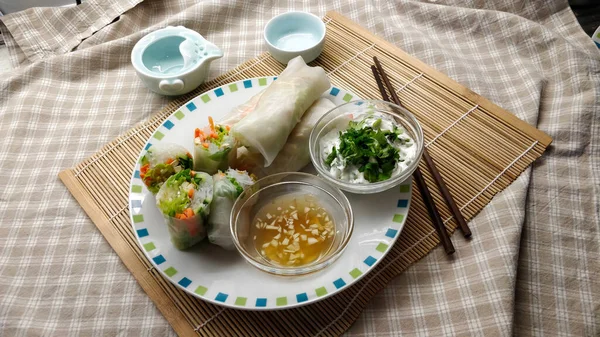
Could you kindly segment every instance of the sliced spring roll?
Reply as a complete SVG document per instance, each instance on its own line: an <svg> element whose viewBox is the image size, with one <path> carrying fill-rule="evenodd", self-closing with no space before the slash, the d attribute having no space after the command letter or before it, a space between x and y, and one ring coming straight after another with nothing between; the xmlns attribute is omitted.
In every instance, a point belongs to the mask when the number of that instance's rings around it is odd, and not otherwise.
<svg viewBox="0 0 600 337"><path fill-rule="evenodd" d="M259 177L263 177L255 173L257 172L262 172L259 170L264 168L264 161L261 155L256 153L252 153L244 146L240 146L237 150L237 156L234 168L239 170L251 172Z"/></svg>
<svg viewBox="0 0 600 337"><path fill-rule="evenodd" d="M191 169L193 164L192 155L182 146L170 143L160 143L150 147L146 153L141 159L140 177L144 183L153 194L157 193L162 185L168 178L184 169Z"/></svg>
<svg viewBox="0 0 600 337"><path fill-rule="evenodd" d="M156 201L158 209L162 212L173 244L176 248L181 250L186 249L199 242L206 237L206 222L210 213L210 204L213 198L213 180L211 175L201 172L197 172L187 169L179 172L168 179L161 187L156 196Z"/></svg>
<svg viewBox="0 0 600 337"><path fill-rule="evenodd" d="M219 124L215 125L212 117L209 117L209 126L203 129L195 128L194 143L194 170L204 172L212 175L221 170L225 170L235 161L237 148L234 140L229 134L230 126L225 124Z"/></svg>
<svg viewBox="0 0 600 337"><path fill-rule="evenodd" d="M260 155L252 154L244 147L238 150L238 166L247 170L258 177L263 177L274 174L284 172L297 172L310 163L309 142L310 133L317 122L324 114L335 107L335 104L326 98L318 98L305 113L300 122L298 123L289 136L284 146L271 165L267 167L263 167Z"/></svg>
<svg viewBox="0 0 600 337"><path fill-rule="evenodd" d="M250 175L245 171L240 171L233 169L228 169L225 173L221 172L217 173L213 178L214 182L214 194L209 218L208 237L210 242L229 250L235 249L231 234L230 225L230 217L234 202L247 186L252 185L255 181L254 177Z"/></svg>
<svg viewBox="0 0 600 337"><path fill-rule="evenodd" d="M330 87L330 83L324 70L319 67L308 67L300 55L290 61L284 71L264 92L253 110L249 111L240 121L233 125L230 133L252 153L258 153L262 155L265 167L269 166L283 147L288 137L305 112L322 93Z"/></svg>

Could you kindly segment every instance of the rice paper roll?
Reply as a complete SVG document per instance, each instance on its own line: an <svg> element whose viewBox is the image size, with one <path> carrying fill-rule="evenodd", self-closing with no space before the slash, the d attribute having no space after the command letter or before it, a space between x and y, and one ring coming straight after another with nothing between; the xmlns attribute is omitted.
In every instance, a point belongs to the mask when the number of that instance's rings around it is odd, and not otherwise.
<svg viewBox="0 0 600 337"><path fill-rule="evenodd" d="M218 123L228 125L233 125L240 121L244 117L250 112L254 110L259 100L262 96L265 91L264 90L253 96L250 100L242 104L237 106L226 114Z"/></svg>
<svg viewBox="0 0 600 337"><path fill-rule="evenodd" d="M284 146L271 165L267 167L263 167L260 155L250 153L245 147L238 150L238 161L239 165L259 177L263 177L274 174L284 172L294 172L299 171L308 164L310 163L309 142L310 133L317 122L325 113L336 107L335 104L330 100L326 98L318 98L305 113L300 122L298 123L289 136Z"/></svg>
<svg viewBox="0 0 600 337"><path fill-rule="evenodd" d="M213 198L213 180L211 175L201 172L196 172L188 169L183 170L169 178L162 186L156 196L156 200L157 206L163 215L173 244L177 249L184 250L196 244L206 237L207 232L206 228L206 224L210 210L210 205Z"/></svg>
<svg viewBox="0 0 600 337"><path fill-rule="evenodd" d="M286 143L271 165L256 171L256 174L262 177L265 176L283 172L294 172L299 171L308 164L310 163L309 140L310 135L313 128L321 117L336 106L331 100L324 98L319 98L307 111L300 122L296 126L288 138Z"/></svg>
<svg viewBox="0 0 600 337"><path fill-rule="evenodd" d="M252 185L255 181L254 177L250 176L246 171L240 171L233 169L229 169L225 173L220 172L213 176L214 184L214 192L209 219L208 234L209 241L228 250L235 250L230 228L230 218L233 205L236 200L246 187Z"/></svg>
<svg viewBox="0 0 600 337"><path fill-rule="evenodd" d="M262 154L264 167L268 167L273 161L285 144L288 137L305 112L322 93L331 86L324 70L319 67L308 67L300 55L290 61L284 71L264 92L253 110L249 111L243 118L232 127L231 134L252 153Z"/></svg>
<svg viewBox="0 0 600 337"><path fill-rule="evenodd" d="M260 177L263 176L257 175L257 171L259 174L263 168L264 161L262 157L259 153L252 153L244 146L240 146L237 150L237 156L234 168L239 170L251 172L251 173Z"/></svg>
<svg viewBox="0 0 600 337"><path fill-rule="evenodd" d="M244 117L250 112L255 109L261 96L266 92L263 90L256 94L248 101L242 104L237 106L226 114L220 121L221 124L233 125L240 121ZM301 65L301 63L297 63L295 67L287 67L279 76L287 76L284 74L294 71L296 71L297 67Z"/></svg>
<svg viewBox="0 0 600 337"><path fill-rule="evenodd" d="M220 170L226 170L236 160L236 150L235 141L230 134L230 126L225 124L219 124L215 125L212 117L209 117L209 126L203 129L195 128L194 141L194 170L198 171L205 172L211 175L216 173Z"/></svg>
<svg viewBox="0 0 600 337"><path fill-rule="evenodd" d="M191 169L193 165L193 160L192 156L187 149L179 145L171 143L160 143L151 146L146 153L141 159L140 177L149 190L154 194L158 192L163 183L171 176L182 170Z"/></svg>

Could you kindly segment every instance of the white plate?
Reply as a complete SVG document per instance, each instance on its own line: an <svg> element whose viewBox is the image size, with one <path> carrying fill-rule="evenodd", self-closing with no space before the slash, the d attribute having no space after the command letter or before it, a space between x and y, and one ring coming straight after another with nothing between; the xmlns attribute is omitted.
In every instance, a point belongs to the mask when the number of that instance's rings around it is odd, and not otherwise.
<svg viewBox="0 0 600 337"><path fill-rule="evenodd" d="M172 246L167 229L162 216L155 205L155 198L146 188L139 177L139 159L131 178L130 195L130 215L137 239L145 253L156 269L177 286L192 295L215 304L235 308L254 310L271 310L295 307L319 301L352 285L374 268L382 259L396 240L405 222L410 203L411 181L404 182L401 186L382 193L369 195L356 195L347 193L355 215L355 227L353 235L344 253L335 263L321 271L301 277L280 277L263 272L251 266L235 251L228 251L204 241L187 251L180 251ZM166 142L181 144L193 154L193 133L195 128L207 126L209 114L217 121L227 112L236 106L243 103L270 84L276 77L250 79L229 84L199 95L170 116L148 141L141 153L140 158L153 143ZM331 99L337 105L356 99L352 93L333 87L322 96Z"/></svg>

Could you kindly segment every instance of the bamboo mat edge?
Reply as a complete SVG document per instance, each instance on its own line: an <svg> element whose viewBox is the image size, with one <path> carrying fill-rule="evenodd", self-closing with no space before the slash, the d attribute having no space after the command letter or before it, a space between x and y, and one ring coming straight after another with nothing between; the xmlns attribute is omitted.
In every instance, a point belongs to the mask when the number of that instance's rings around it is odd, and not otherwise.
<svg viewBox="0 0 600 337"><path fill-rule="evenodd" d="M187 324L187 320L181 311L177 310L170 298L147 271L134 253L125 243L114 229L95 203L91 195L83 189L81 184L77 180L72 169L67 169L59 172L59 178L92 221L97 228L144 291L171 325L178 335L183 336L196 336L191 326ZM173 310L166 310L169 308L173 308Z"/></svg>
<svg viewBox="0 0 600 337"><path fill-rule="evenodd" d="M540 143L546 147L552 142L552 138L547 134L515 116L514 114L493 103L483 96L476 93L452 79L445 74L423 62L417 58L403 51L403 50L379 36L375 35L364 27L335 11L329 11L326 15L337 21L347 27L359 32L368 38L374 40L378 46L393 54L401 55L402 59L415 66L421 71L440 83L456 92L459 96L463 96L492 113L499 118L539 140Z"/></svg>

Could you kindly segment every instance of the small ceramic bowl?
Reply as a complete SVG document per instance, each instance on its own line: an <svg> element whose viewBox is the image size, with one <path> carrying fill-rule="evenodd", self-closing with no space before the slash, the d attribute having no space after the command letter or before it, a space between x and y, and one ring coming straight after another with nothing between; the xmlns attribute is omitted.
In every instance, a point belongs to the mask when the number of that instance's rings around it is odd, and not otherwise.
<svg viewBox="0 0 600 337"><path fill-rule="evenodd" d="M300 55L306 63L311 62L319 56L323 49L325 39L326 27L323 21L318 17L310 13L304 12L288 12L274 17L266 25L264 31L264 37L269 51L272 56L281 63L286 64L292 59Z"/></svg>
<svg viewBox="0 0 600 337"><path fill-rule="evenodd" d="M182 26L174 27L170 26L148 34L138 41L131 52L131 61L138 76L150 90L163 95L181 95L193 90L206 80L211 62L223 56L223 52L215 45L208 41L198 33Z"/></svg>
<svg viewBox="0 0 600 337"><path fill-rule="evenodd" d="M235 246L247 262L263 271L277 275L286 276L297 276L317 271L330 265L340 257L350 240L354 227L354 218L350 203L343 192L315 175L297 172L290 172L271 175L259 180L254 184L246 189L238 198L233 207L230 218L232 236ZM259 253L254 241L255 233L252 225L257 213L266 205L272 203L275 199L284 195L302 198L308 195L317 199L321 206L327 210L334 223L335 236L329 249L313 262L300 266L283 266L272 262Z"/></svg>

